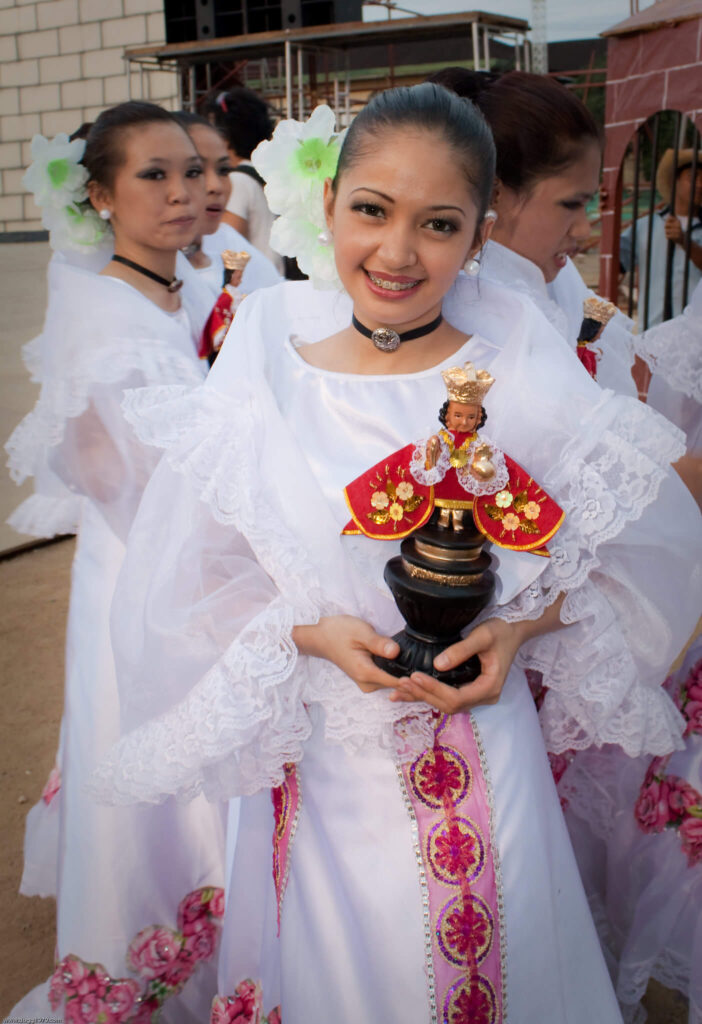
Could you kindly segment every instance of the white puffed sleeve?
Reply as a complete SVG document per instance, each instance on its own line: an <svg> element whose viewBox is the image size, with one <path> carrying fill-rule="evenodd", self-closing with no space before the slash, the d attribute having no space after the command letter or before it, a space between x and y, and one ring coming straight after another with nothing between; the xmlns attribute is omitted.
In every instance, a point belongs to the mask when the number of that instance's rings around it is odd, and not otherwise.
<svg viewBox="0 0 702 1024"><path fill-rule="evenodd" d="M684 453L683 435L662 417L635 400L601 390L595 402L574 390L564 403L550 393L549 369L533 351L530 358L534 391L528 386L492 411L496 441L519 459L566 512L564 523L549 545L550 558L544 573L496 615L509 620L536 619L561 593L566 595L560 618L568 627L531 640L520 650L519 663L542 672L548 691L540 715L547 748L555 753L614 742L631 755L662 754L680 745L681 718L659 684L696 625L702 606L702 570L691 552L702 550L702 519L694 501L670 465ZM541 400L536 393L539 372L544 372Z"/></svg>
<svg viewBox="0 0 702 1024"><path fill-rule="evenodd" d="M211 798L249 793L281 782L284 762L299 760L316 715L323 714L326 738L359 748L369 742L395 756L399 734L409 755L431 741L431 709L388 701L386 693L364 694L330 662L296 655L291 628L338 613L357 615L384 633L398 629L397 612L387 590L372 586L339 536L340 528L268 385L263 367L279 360L287 285L245 300L208 382L191 392L150 389L129 395L124 410L143 441L165 452L138 509L113 607L113 637L126 733L98 773L94 784L103 799L158 801L171 794L186 798L203 789ZM493 613L512 620L538 617L563 592L566 596L561 615L566 628L531 642L522 651L523 665L540 668L550 689L541 717L550 749L618 742L629 752L669 752L679 742L682 722L659 682L693 628L699 613L702 573L689 554L702 544L702 518L669 465L683 450L681 433L635 400L601 391L535 307L495 285L466 281L445 302L446 319L460 327L470 322L483 338L504 338L489 369L498 381L488 397L490 438L537 479L567 513L544 571L513 600ZM294 301L313 318L315 293L300 285ZM417 402L409 402L408 424L417 422Z"/></svg>
<svg viewBox="0 0 702 1024"><path fill-rule="evenodd" d="M197 360L188 316L171 317L124 283L59 261L52 261L49 278L50 292L46 320L39 344L33 344L29 366L41 385L40 396L31 412L21 421L6 444L10 474L17 483L33 476L36 493L20 506L13 515L13 526L46 536L77 524L81 499L93 502L118 538L125 539L143 488L156 460L154 454L139 444L123 417L120 406L126 388L166 382L195 385L201 382L204 371ZM194 318L202 318L198 308Z"/></svg>
<svg viewBox="0 0 702 1024"><path fill-rule="evenodd" d="M48 376L43 380L41 394L34 408L16 428L6 445L11 476L19 483L30 476L35 476L39 485L47 477L60 481L71 495L87 499L95 504L117 537L125 539L145 484L157 460L154 453L140 444L127 424L120 408L125 389L165 380L199 383L203 377L196 360L171 349L158 339L119 337L96 341L95 347L75 349L61 376ZM27 500L34 505L51 497L41 492ZM32 510L20 507L14 515L18 522Z"/></svg>
<svg viewBox="0 0 702 1024"><path fill-rule="evenodd" d="M133 529L113 605L112 633L121 697L124 737L95 777L96 792L111 801L159 801L171 792L183 800L202 790L211 798L252 793L281 783L286 763L300 761L318 704L327 714L327 732L356 746L366 743L388 747L394 742L394 726L408 711L376 694L365 695L332 664L298 656L292 637L293 625L317 622L321 614L355 613L370 618L370 610L354 597L354 574L343 555L339 535L290 436L270 427L275 411L259 388L242 379L227 395L208 385L190 392L164 388L133 392L125 400L125 411L145 443L156 444L166 452L146 490ZM426 708L409 727L417 751L427 746L432 716Z"/></svg>
<svg viewBox="0 0 702 1024"><path fill-rule="evenodd" d="M653 327L634 337L635 351L648 365L654 374L660 375L669 387L695 400L698 404L702 403L702 281L696 285L689 304L680 315Z"/></svg>

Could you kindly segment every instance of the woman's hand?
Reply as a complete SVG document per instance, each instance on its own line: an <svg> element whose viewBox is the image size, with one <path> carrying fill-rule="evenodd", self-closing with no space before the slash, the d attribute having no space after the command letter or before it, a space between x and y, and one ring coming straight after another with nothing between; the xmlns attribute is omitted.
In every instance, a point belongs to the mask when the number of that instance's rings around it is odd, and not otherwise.
<svg viewBox="0 0 702 1024"><path fill-rule="evenodd" d="M396 681L397 694L390 699L410 702L423 701L444 713L454 714L482 704L495 704L499 699L510 667L524 637L519 623L507 623L498 619L490 619L480 625L464 639L448 648L435 658L434 663L437 670L444 671L457 667L474 655L480 657L481 673L475 680L459 688L451 687L424 673L416 672L409 678Z"/></svg>
<svg viewBox="0 0 702 1024"><path fill-rule="evenodd" d="M449 715L468 710L474 706L495 704L499 699L508 673L517 651L527 639L562 628L560 613L565 594L561 594L538 619L509 623L499 619L488 619L462 640L446 649L434 659L434 665L437 670L446 671L459 666L475 654L481 662L481 673L474 681L459 688L451 687L421 672L396 681L396 693L390 699L411 702L422 701Z"/></svg>
<svg viewBox="0 0 702 1024"><path fill-rule="evenodd" d="M332 662L351 678L365 694L383 688L396 689L400 681L378 667L371 658L372 653L390 659L397 657L400 649L398 644L390 638L376 633L370 625L352 615L323 617L316 625L294 627L292 635L299 652L306 655L323 658Z"/></svg>

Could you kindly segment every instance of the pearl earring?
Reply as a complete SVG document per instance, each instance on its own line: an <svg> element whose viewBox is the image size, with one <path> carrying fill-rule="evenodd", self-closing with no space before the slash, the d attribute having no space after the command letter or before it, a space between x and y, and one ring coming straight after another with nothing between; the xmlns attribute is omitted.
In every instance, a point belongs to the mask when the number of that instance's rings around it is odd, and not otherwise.
<svg viewBox="0 0 702 1024"><path fill-rule="evenodd" d="M332 244L333 239L331 233L327 230L323 230L318 234L317 239L318 243L323 246L328 246Z"/></svg>
<svg viewBox="0 0 702 1024"><path fill-rule="evenodd" d="M480 267L480 263L476 258L470 257L464 264L464 272L469 276L474 277L479 273Z"/></svg>
<svg viewBox="0 0 702 1024"><path fill-rule="evenodd" d="M102 220L106 221L110 220L111 216L110 210L104 208L99 211L99 216Z"/></svg>
<svg viewBox="0 0 702 1024"><path fill-rule="evenodd" d="M488 209L485 215L485 219L493 222L497 221L498 217L497 212L493 209Z"/></svg>

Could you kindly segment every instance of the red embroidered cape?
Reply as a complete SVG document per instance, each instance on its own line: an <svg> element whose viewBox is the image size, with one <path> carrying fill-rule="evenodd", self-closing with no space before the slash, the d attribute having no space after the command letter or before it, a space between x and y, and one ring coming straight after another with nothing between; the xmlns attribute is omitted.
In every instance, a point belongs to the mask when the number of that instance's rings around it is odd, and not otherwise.
<svg viewBox="0 0 702 1024"><path fill-rule="evenodd" d="M549 555L545 545L554 536L564 519L564 512L524 469L508 456L504 456L509 476L508 482L494 494L474 496L461 486L453 469L448 471L443 480L432 486L418 483L411 474L410 465L416 445L412 443L393 453L360 476L343 490L352 518L343 529L342 534L363 534L373 539L402 539L427 522L436 507L455 509L472 509L474 521L485 537L500 547Z"/></svg>
<svg viewBox="0 0 702 1024"><path fill-rule="evenodd" d="M226 335L233 320L238 304L234 305L234 297L229 290L225 287L219 295L201 334L198 350L198 356L205 359L220 349Z"/></svg>

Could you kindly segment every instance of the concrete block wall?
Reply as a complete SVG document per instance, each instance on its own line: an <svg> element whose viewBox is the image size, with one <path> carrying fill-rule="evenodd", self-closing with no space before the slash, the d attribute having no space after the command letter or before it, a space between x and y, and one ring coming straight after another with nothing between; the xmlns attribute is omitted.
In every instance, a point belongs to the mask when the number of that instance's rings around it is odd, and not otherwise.
<svg viewBox="0 0 702 1024"><path fill-rule="evenodd" d="M0 233L41 230L40 212L23 189L20 180L30 160L30 141L36 132L52 138L58 132L71 133L85 121L94 120L102 108L129 99L129 83L124 52L126 47L165 42L163 0L0 0ZM138 70L131 75L132 98L152 100L173 109L177 104L177 81L174 73L159 70L147 71L142 75Z"/></svg>

